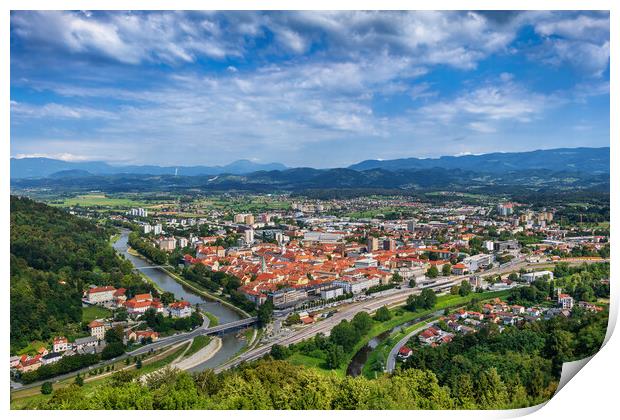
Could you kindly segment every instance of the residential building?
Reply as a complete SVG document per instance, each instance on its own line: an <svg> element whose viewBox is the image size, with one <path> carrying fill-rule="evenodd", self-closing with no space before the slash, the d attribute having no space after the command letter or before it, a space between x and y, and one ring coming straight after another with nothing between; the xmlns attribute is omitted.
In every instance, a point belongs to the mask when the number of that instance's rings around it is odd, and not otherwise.
<svg viewBox="0 0 620 420"><path fill-rule="evenodd" d="M63 354L55 352L51 352L41 357L41 361L42 365L47 365L61 360Z"/></svg>
<svg viewBox="0 0 620 420"><path fill-rule="evenodd" d="M529 283L531 283L536 280L540 278L545 278L545 275L548 280L553 280L554 276L554 275L552 271L545 270L547 271L540 271L528 273L525 273L521 275L521 279Z"/></svg>
<svg viewBox="0 0 620 420"><path fill-rule="evenodd" d="M88 325L88 326L91 336L96 337L100 340L103 340L105 337L105 330L106 332L105 326L103 323L97 320L92 320Z"/></svg>
<svg viewBox="0 0 620 420"><path fill-rule="evenodd" d="M168 307L169 312L173 318L182 318L191 316L192 312L192 306L190 302L186 301L180 301L171 303Z"/></svg>
<svg viewBox="0 0 620 420"><path fill-rule="evenodd" d="M87 294L87 298L88 302L92 304L96 304L112 302L114 299L114 294L116 290L113 286L104 286L102 287L93 287L88 290Z"/></svg>
<svg viewBox="0 0 620 420"><path fill-rule="evenodd" d="M59 337L55 337L53 340L53 344L52 349L54 353L64 352L68 350L69 348L69 342L67 338L63 336Z"/></svg>
<svg viewBox="0 0 620 420"><path fill-rule="evenodd" d="M369 237L367 243L367 251L369 252L373 252L378 250L379 248L379 242L378 238L374 237Z"/></svg>
<svg viewBox="0 0 620 420"><path fill-rule="evenodd" d="M343 288L334 286L321 290L321 298L327 300L334 299L338 297L343 295Z"/></svg>

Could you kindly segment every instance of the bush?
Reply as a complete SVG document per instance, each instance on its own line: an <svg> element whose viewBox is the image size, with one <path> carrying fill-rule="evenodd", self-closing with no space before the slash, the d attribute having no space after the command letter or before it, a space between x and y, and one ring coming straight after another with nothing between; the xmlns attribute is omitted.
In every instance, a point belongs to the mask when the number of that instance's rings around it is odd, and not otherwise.
<svg viewBox="0 0 620 420"><path fill-rule="evenodd" d="M46 395L48 395L52 393L53 391L53 386L51 382L47 381L43 383L41 387L41 394Z"/></svg>
<svg viewBox="0 0 620 420"><path fill-rule="evenodd" d="M387 307L388 306L384 306L380 308L379 308L376 313L374 319L377 321L381 322L386 321L392 318L392 315L390 311Z"/></svg>

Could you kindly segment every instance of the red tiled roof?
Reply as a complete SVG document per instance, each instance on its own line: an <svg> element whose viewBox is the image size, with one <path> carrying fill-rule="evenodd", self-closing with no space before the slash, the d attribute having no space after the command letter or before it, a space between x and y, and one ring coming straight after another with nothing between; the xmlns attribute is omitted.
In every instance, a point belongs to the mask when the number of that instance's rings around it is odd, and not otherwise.
<svg viewBox="0 0 620 420"><path fill-rule="evenodd" d="M97 287L89 289L88 293L91 294L95 293L99 293L104 292L117 290L112 286L103 286L101 287Z"/></svg>

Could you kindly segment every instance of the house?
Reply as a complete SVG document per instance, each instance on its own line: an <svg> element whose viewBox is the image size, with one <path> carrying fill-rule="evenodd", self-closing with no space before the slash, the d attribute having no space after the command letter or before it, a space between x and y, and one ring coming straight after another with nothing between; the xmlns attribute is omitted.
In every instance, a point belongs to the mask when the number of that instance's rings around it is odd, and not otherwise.
<svg viewBox="0 0 620 420"><path fill-rule="evenodd" d="M114 294L117 290L112 286L104 286L102 287L93 287L88 290L87 295L87 299L89 303L94 304L99 304L112 302L114 299Z"/></svg>
<svg viewBox="0 0 620 420"><path fill-rule="evenodd" d="M125 340L128 341L132 340L135 342L140 342L145 341L149 339L153 342L159 340L159 333L149 330L145 330L141 331L131 331L126 335Z"/></svg>
<svg viewBox="0 0 620 420"><path fill-rule="evenodd" d="M67 338L66 338L62 336L60 337L54 337L53 342L52 351L56 353L60 352L64 352L68 350L69 346L69 342Z"/></svg>
<svg viewBox="0 0 620 420"><path fill-rule="evenodd" d="M44 356L48 354L49 352L46 347L41 347L37 350L37 354Z"/></svg>
<svg viewBox="0 0 620 420"><path fill-rule="evenodd" d="M105 326L103 323L97 320L93 320L88 324L88 328L90 332L91 336L95 337L100 340L104 339L105 337L105 330L106 332Z"/></svg>
<svg viewBox="0 0 620 420"><path fill-rule="evenodd" d="M23 360L20 362L20 366L18 366L18 370L19 370L23 373L27 372L34 371L40 368L42 364L41 359L40 361L41 356L37 354L37 356Z"/></svg>
<svg viewBox="0 0 620 420"><path fill-rule="evenodd" d="M425 330L419 335L419 340L426 344L430 344L433 343L440 334L439 330L433 327L430 327Z"/></svg>
<svg viewBox="0 0 620 420"><path fill-rule="evenodd" d="M399 350L398 355L398 357L402 359L406 359L410 357L413 353L412 349L406 346L402 346Z"/></svg>
<svg viewBox="0 0 620 420"><path fill-rule="evenodd" d="M172 317L178 318L182 318L191 316L192 310L192 304L187 301L180 301L171 303L168 307L168 310Z"/></svg>
<svg viewBox="0 0 620 420"><path fill-rule="evenodd" d="M53 352L45 355L41 357L41 361L43 365L54 363L58 361L63 357L61 353Z"/></svg>
<svg viewBox="0 0 620 420"><path fill-rule="evenodd" d="M93 348L97 346L99 341L98 337L93 336L89 336L91 337L87 337L77 338L74 343L74 347L78 352L87 348Z"/></svg>
<svg viewBox="0 0 620 420"><path fill-rule="evenodd" d="M458 263L452 266L452 273L456 275L463 275L467 271L467 267L463 264L462 263Z"/></svg>
<svg viewBox="0 0 620 420"><path fill-rule="evenodd" d="M18 356L11 356L10 359L10 368L16 368L20 363L20 357Z"/></svg>
<svg viewBox="0 0 620 420"><path fill-rule="evenodd" d="M132 299L127 300L124 305L127 309L128 315L140 315L145 313L148 309L153 308L155 311L160 313L163 312L163 305L158 299L154 299L150 293L140 294L135 295Z"/></svg>
<svg viewBox="0 0 620 420"><path fill-rule="evenodd" d="M118 308L119 307L122 306L127 299L126 294L125 296L126 290L125 288L119 288L114 292L113 296L114 302Z"/></svg>
<svg viewBox="0 0 620 420"><path fill-rule="evenodd" d="M558 304L560 308L565 309L571 310L574 304L574 300L571 296L567 294L559 293L558 296Z"/></svg>

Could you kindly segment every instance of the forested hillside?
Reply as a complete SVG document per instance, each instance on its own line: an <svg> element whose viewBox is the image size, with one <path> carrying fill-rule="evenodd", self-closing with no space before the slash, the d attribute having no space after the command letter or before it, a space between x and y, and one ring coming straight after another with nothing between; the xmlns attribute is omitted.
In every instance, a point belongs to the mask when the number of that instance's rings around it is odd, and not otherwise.
<svg viewBox="0 0 620 420"><path fill-rule="evenodd" d="M526 407L541 403L552 397L557 387L562 362L590 356L600 348L606 329L608 312L595 313L579 312L568 320L561 317L529 324L524 328L508 327L502 334L495 328L456 338L452 343L438 347L417 347L413 357L392 374L384 374L374 379L338 375L303 366L296 366L285 361L273 360L269 357L217 374L210 370L194 374L167 369L161 370L140 382L134 372L118 371L96 388L87 389L74 385L55 389L51 397L30 401L18 408L35 409L500 409Z"/></svg>
<svg viewBox="0 0 620 420"><path fill-rule="evenodd" d="M65 212L31 200L11 196L11 238L10 251L11 277L10 282L11 350L15 351L34 340L48 340L57 334L71 335L80 334L82 317L81 298L83 290L90 285L111 285L127 288L129 294L149 290L149 286L131 271L131 264L117 256L108 241L112 232L88 220L79 218Z"/></svg>

